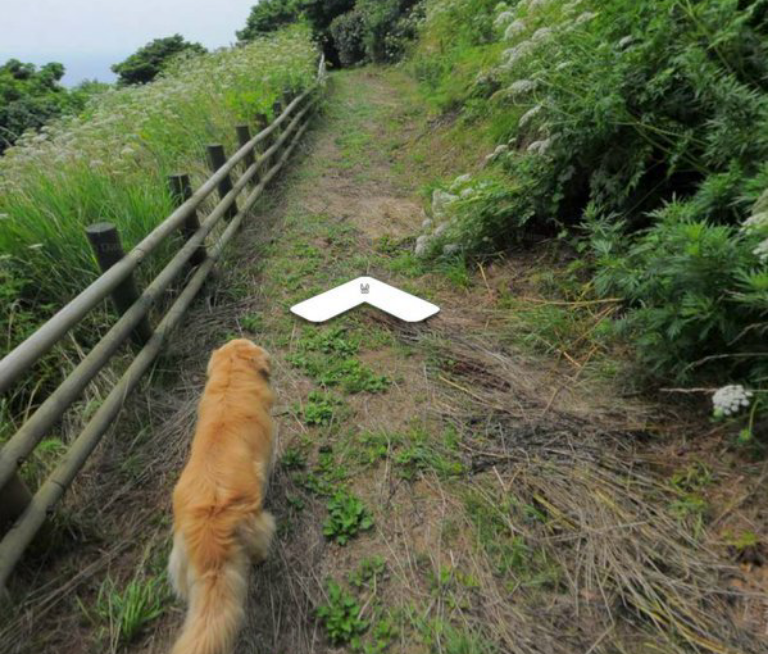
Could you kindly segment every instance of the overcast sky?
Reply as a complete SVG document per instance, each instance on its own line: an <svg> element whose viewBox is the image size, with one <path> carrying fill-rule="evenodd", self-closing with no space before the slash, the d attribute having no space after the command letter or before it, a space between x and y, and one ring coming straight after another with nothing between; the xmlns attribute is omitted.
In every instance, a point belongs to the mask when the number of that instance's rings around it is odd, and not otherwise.
<svg viewBox="0 0 768 654"><path fill-rule="evenodd" d="M243 27L251 7L259 0L0 0L0 63L12 57L37 64L58 61L63 63L68 71L64 83L74 84L84 79L98 78L103 81L111 81L115 78L109 70L110 65L120 61L150 40L179 33L189 40L198 41L209 48L229 45L236 40L235 31Z"/></svg>

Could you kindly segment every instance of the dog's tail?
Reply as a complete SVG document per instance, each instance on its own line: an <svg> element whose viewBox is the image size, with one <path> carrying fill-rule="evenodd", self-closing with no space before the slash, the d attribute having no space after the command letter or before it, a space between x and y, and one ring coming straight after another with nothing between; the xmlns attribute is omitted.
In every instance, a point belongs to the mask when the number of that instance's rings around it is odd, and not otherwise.
<svg viewBox="0 0 768 654"><path fill-rule="evenodd" d="M237 634L244 616L244 606L247 589L247 578L248 562L244 552L238 551L221 565L202 574L189 589L189 608L182 632L172 650L172 654L228 654L234 647Z"/></svg>

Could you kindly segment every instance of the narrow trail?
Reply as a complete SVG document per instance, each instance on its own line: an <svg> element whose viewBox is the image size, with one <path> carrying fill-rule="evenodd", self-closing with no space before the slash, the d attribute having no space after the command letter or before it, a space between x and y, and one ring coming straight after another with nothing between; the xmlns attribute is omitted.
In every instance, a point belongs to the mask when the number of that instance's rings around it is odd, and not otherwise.
<svg viewBox="0 0 768 654"><path fill-rule="evenodd" d="M170 493L186 456L209 351L227 338L244 334L272 352L280 458L267 501L278 522L278 539L269 561L253 571L246 623L237 650L240 654L344 651L459 654L689 651L758 652L762 596L736 600L727 581L739 575L696 537L695 520L670 511L677 497L663 480L667 463L641 446L663 428L664 417L637 402L618 400L611 382L581 375L556 358L535 357L520 350L503 299L520 273L520 263L487 266L475 274L453 264L426 264L412 256L413 238L424 218L419 191L434 175L447 173L459 154L445 145L404 73L367 68L333 75L326 111L268 204L248 222L203 302L198 303L140 399L131 403L128 417L74 493L83 506L72 520L86 516L108 536L59 557L54 578L30 601L12 632L11 652L52 651L91 652L99 641L104 651L165 652L180 626L184 608L176 603L149 626L144 637L128 649L102 645L110 640L76 607L94 605L105 574L130 580L136 569L162 571L169 549ZM321 327L302 323L289 313L291 304L362 274L369 274L438 303L442 313L424 325L404 325L372 309L361 309ZM35 622L44 618L58 625L56 633L34 639Z"/></svg>

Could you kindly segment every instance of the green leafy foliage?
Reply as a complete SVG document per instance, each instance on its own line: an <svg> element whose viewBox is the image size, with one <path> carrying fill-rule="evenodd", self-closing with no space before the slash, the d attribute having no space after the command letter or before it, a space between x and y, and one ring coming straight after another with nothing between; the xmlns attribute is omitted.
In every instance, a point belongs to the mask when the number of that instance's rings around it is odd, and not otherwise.
<svg viewBox="0 0 768 654"><path fill-rule="evenodd" d="M303 411L304 422L308 425L327 425L332 421L337 409L343 403L340 399L330 394L316 391L311 391L308 396L308 399L304 406Z"/></svg>
<svg viewBox="0 0 768 654"><path fill-rule="evenodd" d="M336 327L326 330L306 330L298 344L298 352L287 357L291 363L302 370L321 385L328 388L337 387L346 393L352 394L361 392L376 393L386 391L391 382L386 376L376 374L352 355L359 351L359 337L348 335L345 327Z"/></svg>
<svg viewBox="0 0 768 654"><path fill-rule="evenodd" d="M52 119L64 114L77 112L83 109L90 96L103 90L107 86L91 82L82 84L71 91L59 84L66 70L61 63L50 63L38 68L32 64L10 59L0 67L0 155L10 146L14 144L26 130L39 130Z"/></svg>
<svg viewBox="0 0 768 654"><path fill-rule="evenodd" d="M366 506L357 496L346 490L342 489L335 493L328 503L329 516L323 526L323 534L340 545L344 545L360 532L372 529L374 525L374 520Z"/></svg>
<svg viewBox="0 0 768 654"><path fill-rule="evenodd" d="M259 35L273 31L291 22L306 20L311 26L316 38L322 45L331 63L347 66L363 61L384 62L397 60L405 51L407 43L415 39L424 4L423 0L264 0L252 8L245 28L237 32L238 38L244 41L252 40Z"/></svg>
<svg viewBox="0 0 768 654"><path fill-rule="evenodd" d="M625 0L587 0L577 3L519 1L500 7L487 0L437 0L429 4L426 23L411 66L424 91L440 110L458 112L465 126L492 134L496 150L484 171L450 191L457 195L440 217L448 223L442 235L430 243L429 253L442 254L444 244L460 244L463 253L488 254L537 237L559 235L572 240L591 264L599 293L624 298L625 310L615 329L633 343L647 374L683 378L711 371L761 384L767 379L765 333L768 326L768 221L753 219L749 230L742 227L745 221L766 211L768 143L768 33L763 2L728 0L629 2Z"/></svg>
<svg viewBox="0 0 768 654"><path fill-rule="evenodd" d="M169 37L156 39L142 47L122 62L112 66L112 71L118 75L118 84L126 85L144 84L154 80L172 59L182 54L193 55L205 54L206 50L201 44L186 41L179 33Z"/></svg>
<svg viewBox="0 0 768 654"><path fill-rule="evenodd" d="M317 615L321 622L330 641L334 645L343 645L349 643L358 648L360 644L359 636L365 632L368 627L368 623L359 617L361 608L354 596L349 593L335 581L329 579L326 589L326 603L321 605L317 609Z"/></svg>
<svg viewBox="0 0 768 654"><path fill-rule="evenodd" d="M245 26L242 30L237 31L237 37L242 41L250 41L264 34L275 31L286 25L296 21L299 15L299 0L262 0L252 7Z"/></svg>
<svg viewBox="0 0 768 654"><path fill-rule="evenodd" d="M382 579L386 572L386 562L384 558L378 555L374 555L363 559L360 563L357 569L350 573L348 580L351 585L355 588L360 589L377 584L378 579Z"/></svg>
<svg viewBox="0 0 768 654"><path fill-rule="evenodd" d="M365 56L364 38L365 34L365 18L362 12L354 10L336 17L331 23L329 29L339 56L340 61L343 66L350 66L363 60Z"/></svg>

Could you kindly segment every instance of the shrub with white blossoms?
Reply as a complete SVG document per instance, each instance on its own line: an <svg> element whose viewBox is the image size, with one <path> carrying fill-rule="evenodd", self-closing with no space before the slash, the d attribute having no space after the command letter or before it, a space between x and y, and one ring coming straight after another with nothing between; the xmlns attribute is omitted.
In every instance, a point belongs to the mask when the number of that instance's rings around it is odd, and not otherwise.
<svg viewBox="0 0 768 654"><path fill-rule="evenodd" d="M514 20L514 13L509 11L504 11L498 15L494 21L494 26L497 28L503 28L507 25Z"/></svg>
<svg viewBox="0 0 768 654"><path fill-rule="evenodd" d="M518 125L521 129L527 126L538 116L542 113L543 109L542 105L537 104L526 112L519 120Z"/></svg>
<svg viewBox="0 0 768 654"><path fill-rule="evenodd" d="M507 27L504 34L504 39L508 41L513 40L518 36L522 34L526 31L526 25L522 20L518 19L510 23Z"/></svg>
<svg viewBox="0 0 768 654"><path fill-rule="evenodd" d="M509 94L514 97L524 95L531 93L537 89L538 84L535 80L524 79L515 81L511 84L508 90Z"/></svg>
<svg viewBox="0 0 768 654"><path fill-rule="evenodd" d="M749 407L753 393L740 384L733 384L721 387L714 393L712 399L714 414L717 417L727 417L736 415L746 408Z"/></svg>

